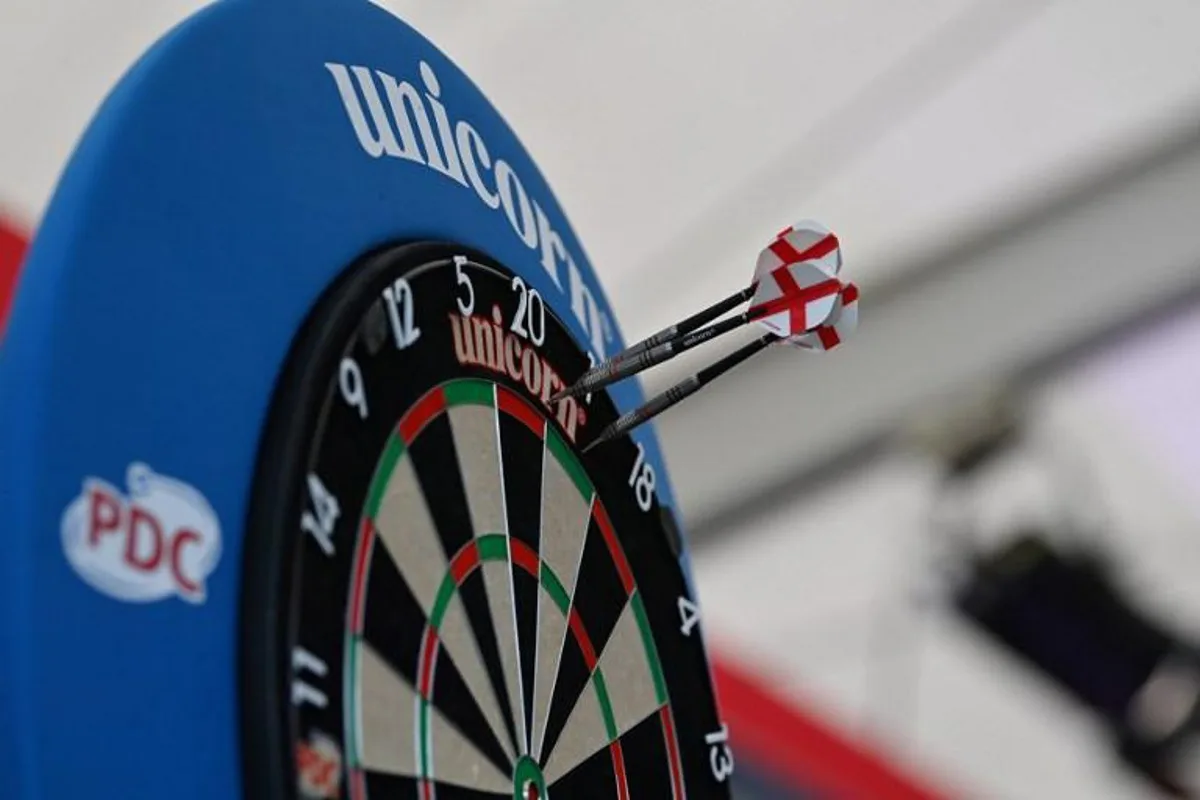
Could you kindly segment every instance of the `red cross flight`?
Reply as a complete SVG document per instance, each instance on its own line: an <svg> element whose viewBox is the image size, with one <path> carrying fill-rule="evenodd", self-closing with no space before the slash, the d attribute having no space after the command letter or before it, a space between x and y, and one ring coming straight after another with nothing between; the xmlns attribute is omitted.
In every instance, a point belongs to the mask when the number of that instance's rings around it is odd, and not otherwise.
<svg viewBox="0 0 1200 800"><path fill-rule="evenodd" d="M760 253L756 266L754 280L755 291L751 298L749 312L752 320L784 338L804 334L829 317L841 286L838 276L841 266L841 253L837 236L815 223L803 222L780 231L774 240Z"/></svg>
<svg viewBox="0 0 1200 800"><path fill-rule="evenodd" d="M637 343L585 372L574 384L555 395L551 400L591 393L668 360L703 343L748 324L756 324L766 331L757 339L703 369L616 420L597 435L584 451L623 434L670 408L769 345L780 342L815 351L829 351L845 341L857 328L859 291L854 284L840 280L842 260L839 238L821 224L806 220L781 230L759 255L751 285ZM720 317L748 300L748 307L739 314L714 322Z"/></svg>

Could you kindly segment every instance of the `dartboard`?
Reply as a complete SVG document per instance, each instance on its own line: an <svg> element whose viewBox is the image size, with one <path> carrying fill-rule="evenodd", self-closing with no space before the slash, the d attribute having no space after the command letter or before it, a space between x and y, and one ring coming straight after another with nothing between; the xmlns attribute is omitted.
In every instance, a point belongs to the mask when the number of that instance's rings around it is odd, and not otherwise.
<svg viewBox="0 0 1200 800"><path fill-rule="evenodd" d="M607 396L549 402L551 395L588 366L588 359L545 303L521 278L480 254L446 244L407 244L373 253L323 299L294 351L272 413L277 421L263 452L246 574L247 693L247 736L262 736L264 749L285 747L294 770L261 774L262 796L284 796L283 780L304 797L338 797L343 773L350 798L619 797L669 798L723 796L705 737L722 736L695 626L695 606L678 563L679 541L670 513L655 501L655 473L629 439L579 455L585 434L617 416Z"/></svg>
<svg viewBox="0 0 1200 800"><path fill-rule="evenodd" d="M589 449L601 429L644 400L633 380L581 398L550 399L624 344L598 275L546 181L518 138L464 73L413 29L367 0L223 0L172 30L114 87L68 163L28 255L0 351L0 471L7 551L0 563L0 747L11 797L29 800L98 796L137 800L337 800L727 797L734 760L710 680L702 617L666 466L651 424Z"/></svg>

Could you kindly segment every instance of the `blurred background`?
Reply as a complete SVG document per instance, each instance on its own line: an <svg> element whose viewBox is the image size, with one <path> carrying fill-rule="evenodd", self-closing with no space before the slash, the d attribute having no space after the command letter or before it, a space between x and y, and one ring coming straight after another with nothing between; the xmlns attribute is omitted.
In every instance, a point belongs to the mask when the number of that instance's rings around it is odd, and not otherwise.
<svg viewBox="0 0 1200 800"><path fill-rule="evenodd" d="M735 738L739 797L1120 800L1182 795L1200 783L1200 654L1200 245L1200 5L1192 0L901 0L550 3L390 0L384 3L455 58L513 124L557 191L611 295L627 339L637 339L743 286L757 252L782 225L815 217L840 235L848 275L862 287L862 325L852 342L826 355L771 352L682 405L657 423L686 525L725 712ZM0 21L0 281L12 274L75 141L105 93L148 44L203 3L186 0L5 0ZM662 389L695 366L685 357L646 376L646 390Z"/></svg>

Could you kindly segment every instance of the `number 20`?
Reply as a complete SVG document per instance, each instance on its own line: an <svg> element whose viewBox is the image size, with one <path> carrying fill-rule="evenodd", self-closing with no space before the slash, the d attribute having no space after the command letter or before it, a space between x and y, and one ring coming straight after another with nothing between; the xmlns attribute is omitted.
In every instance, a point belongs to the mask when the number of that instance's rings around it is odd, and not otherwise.
<svg viewBox="0 0 1200 800"><path fill-rule="evenodd" d="M537 291L527 286L520 276L515 276L512 281L512 288L518 292L518 307L512 321L511 330L522 337L530 339L534 344L539 346L543 344L545 337L545 307L544 302Z"/></svg>

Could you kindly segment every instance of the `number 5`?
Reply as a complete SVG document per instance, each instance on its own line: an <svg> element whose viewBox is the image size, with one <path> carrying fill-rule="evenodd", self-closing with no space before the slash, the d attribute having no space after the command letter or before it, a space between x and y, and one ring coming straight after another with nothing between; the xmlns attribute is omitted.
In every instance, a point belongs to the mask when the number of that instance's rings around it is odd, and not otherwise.
<svg viewBox="0 0 1200 800"><path fill-rule="evenodd" d="M465 256L457 255L453 257L455 266L457 283L461 286L465 285L467 298L465 301L460 297L455 297L460 311L463 316L469 316L473 313L475 298L472 284L469 275L461 269L469 262Z"/></svg>

